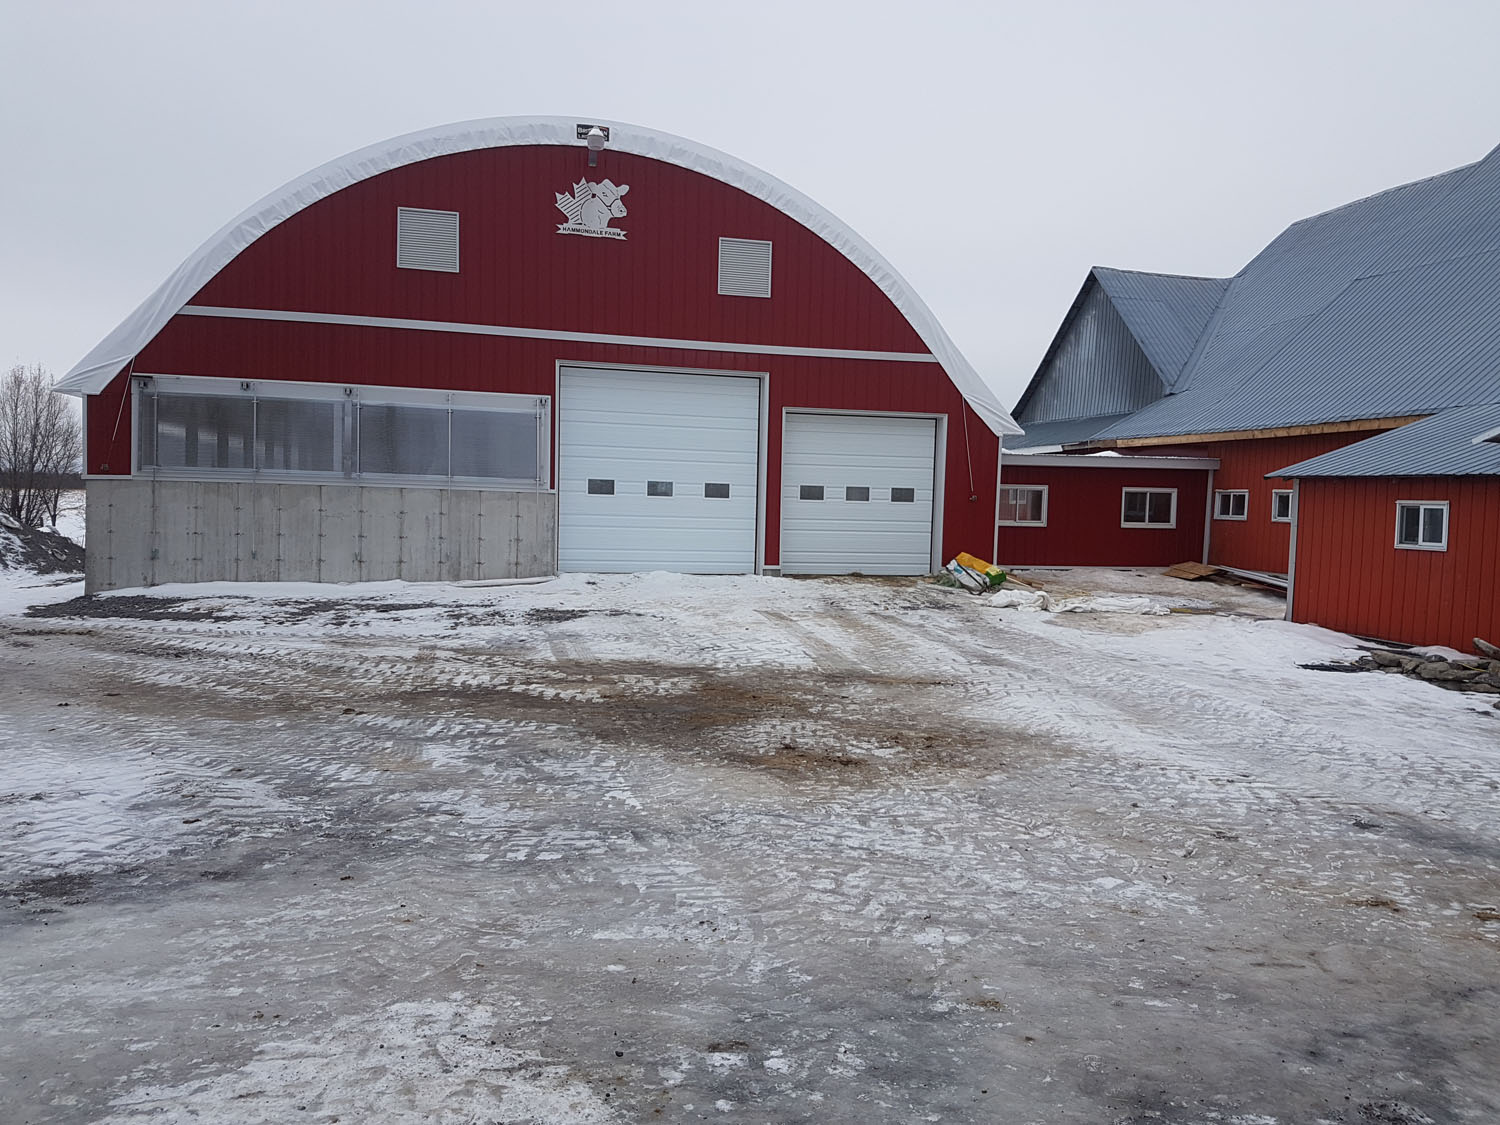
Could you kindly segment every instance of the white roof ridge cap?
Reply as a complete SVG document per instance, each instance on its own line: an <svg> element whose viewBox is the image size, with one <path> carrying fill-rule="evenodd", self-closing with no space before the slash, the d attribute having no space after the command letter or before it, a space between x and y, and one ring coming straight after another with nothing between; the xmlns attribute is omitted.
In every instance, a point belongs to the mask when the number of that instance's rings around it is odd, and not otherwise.
<svg viewBox="0 0 1500 1125"><path fill-rule="evenodd" d="M687 168L747 192L779 210L826 241L862 270L888 297L928 347L974 412L998 435L1022 432L995 394L956 347L929 308L893 266L850 227L806 195L771 174L719 150L676 135L598 118L515 116L462 121L402 135L362 147L316 167L262 197L205 241L139 306L61 379L55 389L80 396L101 391L201 288L254 241L292 215L348 186L421 160L468 151L531 144L579 145L575 126L581 119L610 128L609 148Z"/></svg>

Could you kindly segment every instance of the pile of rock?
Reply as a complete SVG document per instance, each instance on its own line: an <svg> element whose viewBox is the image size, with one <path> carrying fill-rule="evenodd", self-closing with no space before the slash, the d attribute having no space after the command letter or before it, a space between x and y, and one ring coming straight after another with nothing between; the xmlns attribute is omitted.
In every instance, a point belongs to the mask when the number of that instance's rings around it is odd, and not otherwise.
<svg viewBox="0 0 1500 1125"><path fill-rule="evenodd" d="M1411 676L1450 690L1500 695L1500 660L1482 656L1453 658L1435 655L1379 649L1373 649L1353 663L1356 667Z"/></svg>
<svg viewBox="0 0 1500 1125"><path fill-rule="evenodd" d="M7 513L0 511L0 571L9 570L28 571L37 574L62 574L81 573L84 569L85 557L84 548L63 535L40 529L25 527Z"/></svg>

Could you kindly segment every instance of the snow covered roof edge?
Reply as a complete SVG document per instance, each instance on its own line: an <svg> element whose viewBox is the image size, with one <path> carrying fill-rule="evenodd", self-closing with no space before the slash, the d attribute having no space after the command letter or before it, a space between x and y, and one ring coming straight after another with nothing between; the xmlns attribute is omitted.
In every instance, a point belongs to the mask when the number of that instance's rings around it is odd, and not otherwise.
<svg viewBox="0 0 1500 1125"><path fill-rule="evenodd" d="M201 245L135 310L57 383L56 390L80 396L100 392L199 290L246 247L288 217L354 183L412 163L458 152L522 145L583 145L576 137L576 122L587 120L610 128L609 148L681 166L736 187L777 208L832 245L874 281L909 322L976 414L998 435L1022 432L994 393L954 345L934 315L889 262L843 222L802 193L764 171L717 150L674 135L649 131L629 124L568 117L498 117L444 125L379 142L330 161L285 184L248 208Z"/></svg>

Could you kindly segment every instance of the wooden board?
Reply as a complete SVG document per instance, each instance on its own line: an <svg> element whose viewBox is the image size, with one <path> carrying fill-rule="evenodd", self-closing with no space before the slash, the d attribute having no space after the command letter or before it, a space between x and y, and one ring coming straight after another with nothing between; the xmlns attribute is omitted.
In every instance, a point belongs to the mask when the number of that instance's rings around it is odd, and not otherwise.
<svg viewBox="0 0 1500 1125"><path fill-rule="evenodd" d="M1175 565L1163 572L1167 576L1193 581L1218 573L1218 568L1210 565L1194 562L1184 562Z"/></svg>

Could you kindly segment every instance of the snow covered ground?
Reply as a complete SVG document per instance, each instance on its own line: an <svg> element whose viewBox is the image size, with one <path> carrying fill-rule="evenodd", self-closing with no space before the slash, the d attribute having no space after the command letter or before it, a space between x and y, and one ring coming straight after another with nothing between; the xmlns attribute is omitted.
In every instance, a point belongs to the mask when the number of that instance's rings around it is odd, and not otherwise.
<svg viewBox="0 0 1500 1125"><path fill-rule="evenodd" d="M77 587L37 585L0 592L0 904L0 1120L32 1122L633 1122L649 1120L1238 1123L1496 1121L1500 1110L1500 710L1401 676L1331 674L1297 667L1354 655L1348 637L1283 622L1268 594L1140 574L1077 571L1038 575L1052 592L1140 595L1217 614L1049 614L994 608L966 594L904 581L575 575L531 587L194 585L76 600Z"/></svg>

